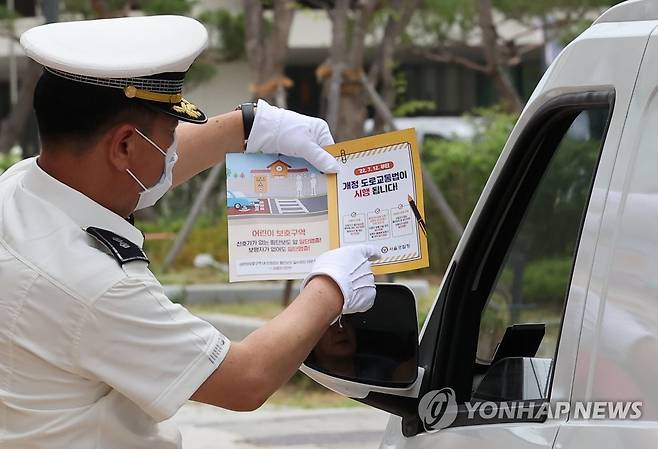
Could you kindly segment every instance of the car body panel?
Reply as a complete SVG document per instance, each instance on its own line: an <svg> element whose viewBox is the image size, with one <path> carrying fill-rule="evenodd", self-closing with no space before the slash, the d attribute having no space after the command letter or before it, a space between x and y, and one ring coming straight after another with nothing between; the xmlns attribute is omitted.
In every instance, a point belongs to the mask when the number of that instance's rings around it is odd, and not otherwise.
<svg viewBox="0 0 658 449"><path fill-rule="evenodd" d="M565 49L552 65L541 80L518 121L492 173L453 257L453 261L458 260L492 187L521 132L534 115L547 101L563 94L615 89L615 103L594 184L579 245L561 339L569 344L560 344L552 388L551 401L563 400L571 397L585 303L589 290L589 282L599 237L599 231L606 206L608 188L618 156L618 152L635 83L649 37L657 22L641 22L627 23L603 23L591 27ZM522 423L477 425L445 429L435 433L425 433L406 439L401 432L401 418L391 416L380 449L407 449L444 447L457 449L482 447L523 449L527 448L552 447L565 420L549 420L543 423Z"/></svg>
<svg viewBox="0 0 658 449"><path fill-rule="evenodd" d="M571 418L560 430L555 447L635 448L646 447L658 441L658 363L658 207L658 153L656 146L658 139L658 34L655 28L648 44L627 118L614 171L609 186L584 315L572 400L639 400L643 402L641 418L637 421L587 420Z"/></svg>

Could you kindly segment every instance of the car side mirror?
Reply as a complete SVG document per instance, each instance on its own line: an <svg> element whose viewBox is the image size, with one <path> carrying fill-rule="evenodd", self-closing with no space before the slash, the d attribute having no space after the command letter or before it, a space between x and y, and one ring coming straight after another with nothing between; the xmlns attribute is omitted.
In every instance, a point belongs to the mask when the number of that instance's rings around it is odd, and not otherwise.
<svg viewBox="0 0 658 449"><path fill-rule="evenodd" d="M357 383L392 388L403 388L411 386L416 381L418 373L418 326L415 299L412 291L407 286L396 284L377 284L377 294L373 307L366 312L344 315L326 331L304 363L305 367L335 378Z"/></svg>

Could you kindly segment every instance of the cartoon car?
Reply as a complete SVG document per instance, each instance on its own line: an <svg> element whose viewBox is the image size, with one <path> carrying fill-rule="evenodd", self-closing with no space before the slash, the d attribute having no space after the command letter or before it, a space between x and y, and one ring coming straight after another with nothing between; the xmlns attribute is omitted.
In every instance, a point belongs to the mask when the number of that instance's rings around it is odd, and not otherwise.
<svg viewBox="0 0 658 449"><path fill-rule="evenodd" d="M227 208L234 208L237 210L246 210L250 207L254 207L254 209L259 202L259 199L251 198L247 197L244 193L236 191L235 192L229 191L227 193Z"/></svg>

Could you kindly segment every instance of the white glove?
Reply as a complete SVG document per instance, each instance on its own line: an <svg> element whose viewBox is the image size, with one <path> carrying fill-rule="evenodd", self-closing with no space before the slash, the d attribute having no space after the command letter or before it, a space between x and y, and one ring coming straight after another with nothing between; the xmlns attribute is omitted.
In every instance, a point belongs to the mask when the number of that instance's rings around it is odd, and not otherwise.
<svg viewBox="0 0 658 449"><path fill-rule="evenodd" d="M273 106L262 100L258 101L253 125L247 142L246 153L262 152L267 153L278 153L290 156L303 158L323 173L337 173L340 167L336 159L322 148L323 147L334 143L327 123L322 119L308 116Z"/></svg>
<svg viewBox="0 0 658 449"><path fill-rule="evenodd" d="M311 271L301 283L303 289L314 276L325 275L334 280L342 292L344 300L342 314L368 311L374 303L376 292L373 274L371 270L370 260L375 260L381 257L379 248L372 245L359 244L343 247L329 251L319 256L316 260Z"/></svg>

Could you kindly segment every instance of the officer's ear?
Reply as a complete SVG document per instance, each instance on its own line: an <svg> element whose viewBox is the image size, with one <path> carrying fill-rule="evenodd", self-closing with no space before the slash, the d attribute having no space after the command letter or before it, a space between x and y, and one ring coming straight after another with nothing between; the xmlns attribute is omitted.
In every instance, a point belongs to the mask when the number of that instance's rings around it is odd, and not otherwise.
<svg viewBox="0 0 658 449"><path fill-rule="evenodd" d="M117 170L122 172L134 165L134 160L137 154L137 135L134 125L127 123L123 123L115 126L110 129L106 137L108 157L110 164Z"/></svg>

